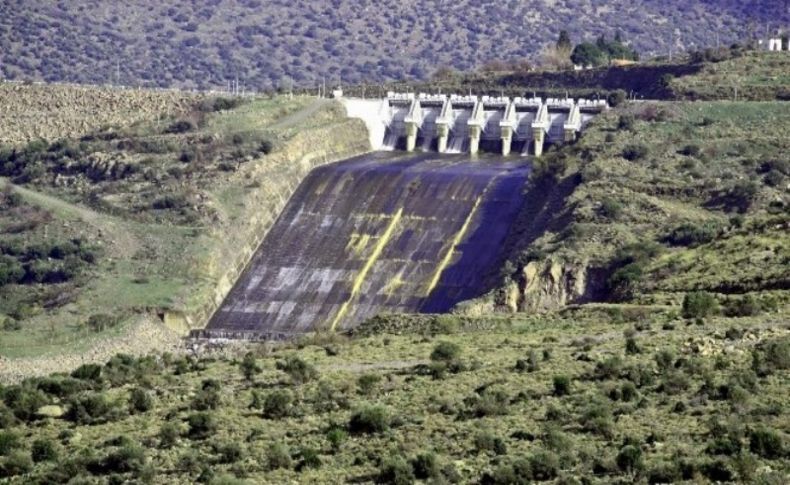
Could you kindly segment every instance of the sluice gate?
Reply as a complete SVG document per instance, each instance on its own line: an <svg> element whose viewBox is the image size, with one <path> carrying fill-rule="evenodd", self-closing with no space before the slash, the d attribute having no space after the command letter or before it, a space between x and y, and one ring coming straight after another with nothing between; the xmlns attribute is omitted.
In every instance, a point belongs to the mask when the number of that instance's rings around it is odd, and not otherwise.
<svg viewBox="0 0 790 485"><path fill-rule="evenodd" d="M574 141L590 120L609 108L605 100L538 98L514 98L483 96L437 95L390 92L385 100L343 99L349 116L363 119L368 127L373 148L382 150L429 151L454 154L463 153L475 154L480 151L508 156L512 154L541 156L545 143L560 144ZM382 125L385 133L380 135Z"/></svg>

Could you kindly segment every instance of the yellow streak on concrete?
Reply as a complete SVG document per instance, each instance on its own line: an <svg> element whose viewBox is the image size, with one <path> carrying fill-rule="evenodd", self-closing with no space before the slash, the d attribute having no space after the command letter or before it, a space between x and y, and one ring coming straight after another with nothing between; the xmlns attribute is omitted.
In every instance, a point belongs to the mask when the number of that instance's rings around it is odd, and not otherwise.
<svg viewBox="0 0 790 485"><path fill-rule="evenodd" d="M371 236L368 234L359 234L353 233L346 247L346 251L358 256L362 255L368 244Z"/></svg>
<svg viewBox="0 0 790 485"><path fill-rule="evenodd" d="M485 193L485 190L475 201L473 206L460 229L455 235L449 248L438 266L437 266L432 278L425 291L424 296L429 296L438 283L442 274L451 261L457 246L463 239L465 235Z"/></svg>
<svg viewBox="0 0 790 485"><path fill-rule="evenodd" d="M382 253L384 248L391 238L402 216L403 209L401 206L390 221L386 229L374 246L372 253L355 279L352 287L351 294L348 299L344 302L331 324L330 330L334 330L339 321L344 317L348 310L349 305L356 297L368 273Z"/></svg>

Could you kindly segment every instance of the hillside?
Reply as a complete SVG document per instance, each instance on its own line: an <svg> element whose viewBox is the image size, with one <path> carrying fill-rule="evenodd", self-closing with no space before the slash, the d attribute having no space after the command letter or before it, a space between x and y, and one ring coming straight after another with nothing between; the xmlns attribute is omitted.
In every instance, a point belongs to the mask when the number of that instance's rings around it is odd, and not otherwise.
<svg viewBox="0 0 790 485"><path fill-rule="evenodd" d="M248 89L264 89L282 85L285 78L314 87L325 77L329 84L427 78L443 64L462 70L472 69L492 60L537 59L542 48L556 40L561 25L576 42L593 39L602 34L611 37L619 30L645 57L689 50L750 39L756 33L762 35L767 21L777 28L788 21L790 13L784 1L759 0L746 3L737 0L693 1L674 0L597 2L589 0L510 2L448 2L441 0L385 1L381 2L338 0L333 2L230 0L166 3L143 0L110 5L92 0L57 2L11 0L0 3L0 78L104 84L221 88L237 78Z"/></svg>
<svg viewBox="0 0 790 485"><path fill-rule="evenodd" d="M0 353L0 375L7 377L31 372L40 373L97 359L102 360L119 351L136 352L170 346L191 322L207 316L232 282L301 179L314 166L366 151L366 140L355 137L361 126L344 117L340 106L332 102L307 98L179 98L178 103L162 102L158 93L121 92L60 86L53 87L51 96L40 86L14 87L15 97L2 98L12 111L19 99L38 100L30 105L42 107L23 124L6 120L2 138L19 142L0 146ZM141 99L140 117L130 111L125 118L118 116L120 106L134 106ZM30 132L43 137L24 143Z"/></svg>

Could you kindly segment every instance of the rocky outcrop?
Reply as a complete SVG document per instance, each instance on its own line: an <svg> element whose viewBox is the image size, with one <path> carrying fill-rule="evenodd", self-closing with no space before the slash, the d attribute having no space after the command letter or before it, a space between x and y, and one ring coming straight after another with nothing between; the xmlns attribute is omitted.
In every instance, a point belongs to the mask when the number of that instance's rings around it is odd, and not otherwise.
<svg viewBox="0 0 790 485"><path fill-rule="evenodd" d="M601 288L603 279L600 271L594 268L590 268L585 262L569 263L550 259L543 261L532 261L527 264L518 272L517 277L506 284L501 290L498 305L512 312L526 312L531 313L555 310L569 304L580 303L592 300Z"/></svg>

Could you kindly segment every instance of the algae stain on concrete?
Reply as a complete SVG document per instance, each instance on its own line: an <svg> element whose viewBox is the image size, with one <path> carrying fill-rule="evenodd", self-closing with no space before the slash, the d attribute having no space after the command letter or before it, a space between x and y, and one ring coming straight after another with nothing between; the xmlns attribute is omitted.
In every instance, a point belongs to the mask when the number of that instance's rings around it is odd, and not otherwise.
<svg viewBox="0 0 790 485"><path fill-rule="evenodd" d="M392 218L384 232L376 243L372 253L365 262L365 264L355 279L351 290L351 294L348 299L344 302L331 324L330 329L334 331L338 322L346 315L349 305L356 297L366 277L370 270L381 255L384 248L389 242L403 214L403 208L401 207Z"/></svg>

